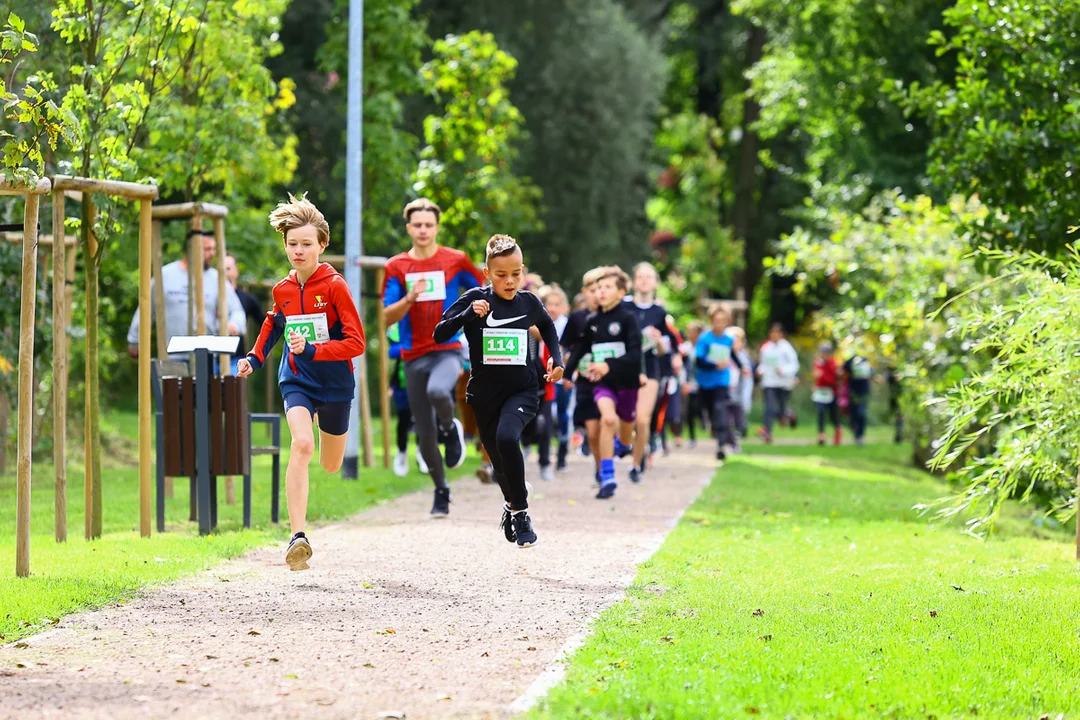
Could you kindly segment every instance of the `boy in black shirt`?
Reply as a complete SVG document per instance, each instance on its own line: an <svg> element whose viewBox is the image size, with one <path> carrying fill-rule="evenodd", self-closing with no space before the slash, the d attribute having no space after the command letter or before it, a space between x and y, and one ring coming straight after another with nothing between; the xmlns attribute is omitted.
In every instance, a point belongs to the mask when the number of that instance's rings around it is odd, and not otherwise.
<svg viewBox="0 0 1080 720"><path fill-rule="evenodd" d="M600 481L600 458L596 451L599 446L599 436L600 414L593 398L594 385L586 375L585 369L592 356L586 348L581 367L568 366L571 373L577 370L577 377L574 385L576 396L573 422L575 427L584 429L588 444L595 462L595 470L596 482ZM584 273L582 290L586 300L586 307L574 311L570 316L561 338L561 343L568 356L581 344L588 317L599 308L596 299L597 279L605 273L606 268L598 267Z"/></svg>
<svg viewBox="0 0 1080 720"><path fill-rule="evenodd" d="M471 367L466 399L475 413L482 443L490 454L496 478L503 492L505 501L501 523L506 539L522 548L534 546L538 540L529 519L524 462L519 444L523 429L537 413L542 374L534 358L529 357L528 330L535 325L551 354L543 381L558 382L563 373L557 335L552 320L538 297L527 291L518 292L525 280L522 252L514 239L505 235L494 235L488 242L485 275L491 286L469 289L443 315L434 332L435 343L444 343L463 328L468 341Z"/></svg>
<svg viewBox="0 0 1080 720"><path fill-rule="evenodd" d="M613 497L616 487L614 464L617 433L624 447L630 445L636 416L637 397L643 371L641 330L633 310L621 302L629 287L629 277L618 267L607 268L597 281L597 296L600 309L588 317L581 341L571 355L568 365L576 368L587 352L592 356L585 373L595 384L593 396L601 416L601 433L596 451L601 462L601 486L596 498L603 499Z"/></svg>

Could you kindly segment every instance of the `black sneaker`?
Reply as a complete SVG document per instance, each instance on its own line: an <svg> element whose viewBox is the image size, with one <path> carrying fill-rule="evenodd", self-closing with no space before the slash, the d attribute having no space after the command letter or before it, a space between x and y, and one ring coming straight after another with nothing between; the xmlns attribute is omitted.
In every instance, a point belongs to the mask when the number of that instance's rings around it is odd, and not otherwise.
<svg viewBox="0 0 1080 720"><path fill-rule="evenodd" d="M450 492L450 488L436 488L434 492L434 502L430 514L436 517L444 517L449 514Z"/></svg>
<svg viewBox="0 0 1080 720"><path fill-rule="evenodd" d="M444 460L448 469L457 469L465 462L465 442L463 426L459 420L454 417L451 428L447 431L440 431L440 440L444 447Z"/></svg>
<svg viewBox="0 0 1080 720"><path fill-rule="evenodd" d="M303 532L298 532L293 537L288 547L286 554L286 561L291 571L298 571L310 569L307 561L312 556L313 551L308 540Z"/></svg>
<svg viewBox="0 0 1080 720"><path fill-rule="evenodd" d="M531 521L528 515L527 511L521 511L512 514L512 524L516 542L519 548L527 548L536 545L538 541L537 537L532 527Z"/></svg>
<svg viewBox="0 0 1080 720"><path fill-rule="evenodd" d="M595 497L598 499L607 499L613 497L617 488L617 483L613 480L605 482L602 481L599 491Z"/></svg>
<svg viewBox="0 0 1080 720"><path fill-rule="evenodd" d="M500 525L504 533L505 539L509 542L513 543L517 539L512 521L512 514L508 505L504 504Z"/></svg>
<svg viewBox="0 0 1080 720"><path fill-rule="evenodd" d="M629 479L634 483L640 483L641 479L641 473L637 467L630 469L629 474Z"/></svg>
<svg viewBox="0 0 1080 720"><path fill-rule="evenodd" d="M727 456L725 450L722 448L718 448L716 455L717 460L721 461L725 461Z"/></svg>

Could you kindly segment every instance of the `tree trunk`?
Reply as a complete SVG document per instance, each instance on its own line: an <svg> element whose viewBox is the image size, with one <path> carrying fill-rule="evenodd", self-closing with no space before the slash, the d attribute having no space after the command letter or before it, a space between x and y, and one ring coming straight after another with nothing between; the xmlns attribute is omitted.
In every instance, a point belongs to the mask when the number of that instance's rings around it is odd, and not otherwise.
<svg viewBox="0 0 1080 720"><path fill-rule="evenodd" d="M744 260L747 266L736 276L736 282L743 287L747 301L752 302L754 287L748 283L759 276L763 249L752 244L753 237L750 230L755 202L755 192L758 163L758 137L753 127L759 115L760 107L750 92L750 84L748 80L744 89L745 97L743 106L742 135L739 152L738 171L732 221L734 237L744 243ZM752 25L748 35L745 68L749 69L761 59L766 37L764 28Z"/></svg>
<svg viewBox="0 0 1080 720"><path fill-rule="evenodd" d="M721 19L728 15L727 0L715 0L710 4L699 9L695 32L697 68L697 86L696 107L698 112L719 121L723 98L721 55L717 38L723 29Z"/></svg>

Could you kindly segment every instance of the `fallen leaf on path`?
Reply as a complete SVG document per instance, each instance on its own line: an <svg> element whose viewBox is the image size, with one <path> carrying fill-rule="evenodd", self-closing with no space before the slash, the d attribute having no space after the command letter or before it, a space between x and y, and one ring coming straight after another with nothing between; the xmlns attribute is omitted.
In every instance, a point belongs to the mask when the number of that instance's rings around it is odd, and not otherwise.
<svg viewBox="0 0 1080 720"><path fill-rule="evenodd" d="M206 659L210 660L217 659L217 656L209 655L205 655Z"/></svg>
<svg viewBox="0 0 1080 720"><path fill-rule="evenodd" d="M250 636L258 636L262 634L257 631L253 630L252 630L247 633Z"/></svg>
<svg viewBox="0 0 1080 720"><path fill-rule="evenodd" d="M25 669L29 667L28 665L20 662L16 663L16 667L21 669Z"/></svg>
<svg viewBox="0 0 1080 720"><path fill-rule="evenodd" d="M286 677L286 679L299 679L297 675L293 674L288 674L284 677Z"/></svg>
<svg viewBox="0 0 1080 720"><path fill-rule="evenodd" d="M208 682L204 683L201 683L201 687L208 688L206 687L210 687L210 683Z"/></svg>
<svg viewBox="0 0 1080 720"><path fill-rule="evenodd" d="M406 715L405 711L385 711L379 713L377 717L383 720L406 720Z"/></svg>
<svg viewBox="0 0 1080 720"><path fill-rule="evenodd" d="M489 657L489 653L487 652L483 652L485 653L482 653L481 657Z"/></svg>
<svg viewBox="0 0 1080 720"><path fill-rule="evenodd" d="M391 628L388 628L383 631L377 631L376 634L385 635L392 635L396 634L396 630L395 630Z"/></svg>
<svg viewBox="0 0 1080 720"><path fill-rule="evenodd" d="M186 684L188 680L184 679L177 679L175 682L179 684Z"/></svg>
<svg viewBox="0 0 1080 720"><path fill-rule="evenodd" d="M364 666L366 668L372 668L372 670L375 666L371 663L365 663Z"/></svg>
<svg viewBox="0 0 1080 720"><path fill-rule="evenodd" d="M567 504L571 506L574 506L578 504L576 500L572 499L567 499Z"/></svg>
<svg viewBox="0 0 1080 720"><path fill-rule="evenodd" d="M439 695L436 699L439 701L448 701L453 700L451 696L447 694Z"/></svg>
<svg viewBox="0 0 1080 720"><path fill-rule="evenodd" d="M268 658L270 662L280 662L280 660L279 659L275 657Z"/></svg>
<svg viewBox="0 0 1080 720"><path fill-rule="evenodd" d="M29 647L29 644L25 642L18 642L13 646L17 649L24 649Z"/></svg>
<svg viewBox="0 0 1080 720"><path fill-rule="evenodd" d="M531 646L526 649L529 651L535 651L538 649L534 646Z"/></svg>

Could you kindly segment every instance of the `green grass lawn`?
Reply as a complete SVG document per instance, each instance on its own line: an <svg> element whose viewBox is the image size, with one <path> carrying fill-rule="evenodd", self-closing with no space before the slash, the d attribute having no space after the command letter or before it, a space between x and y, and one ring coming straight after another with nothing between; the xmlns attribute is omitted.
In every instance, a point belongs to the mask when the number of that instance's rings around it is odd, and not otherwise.
<svg viewBox="0 0 1080 720"><path fill-rule="evenodd" d="M256 457L253 475L252 530L242 530L241 478L236 478L237 505L225 505L224 480L219 478L219 528L212 536L199 537L196 523L188 522L189 495L187 479L175 480L175 497L167 502L167 532L144 539L139 536L138 471L127 458L138 423L135 414L118 412L102 418L103 433L115 433L110 458L103 468L103 534L100 540L85 542L83 527L83 465L68 466L68 541L61 545L54 541L53 466L42 463L34 465L32 493L31 577L15 578L15 472L0 477L0 642L7 642L44 629L65 614L123 599L148 586L202 570L223 559L238 555L256 546L286 540L289 534L284 484L289 438L287 426L283 428L284 452L281 469L281 525L270 524L270 457ZM381 467L381 440L376 440L376 468L361 468L359 481L349 481L324 473L316 461L312 463L308 518L311 524L344 518L381 501L409 492L431 487L430 479L414 469L402 480ZM257 434L255 443L264 442Z"/></svg>
<svg viewBox="0 0 1080 720"><path fill-rule="evenodd" d="M567 677L529 718L844 718L873 717L904 718L1077 716L1080 712L1080 580L1068 532L1035 527L1029 509L1010 508L1001 530L985 542L918 518L911 505L943 494L946 488L927 475L897 475L909 449L883 444L864 448L759 448L763 454L800 453L814 456L781 460L741 455L726 465L628 589L628 598L601 615L585 645L570 659Z"/></svg>

